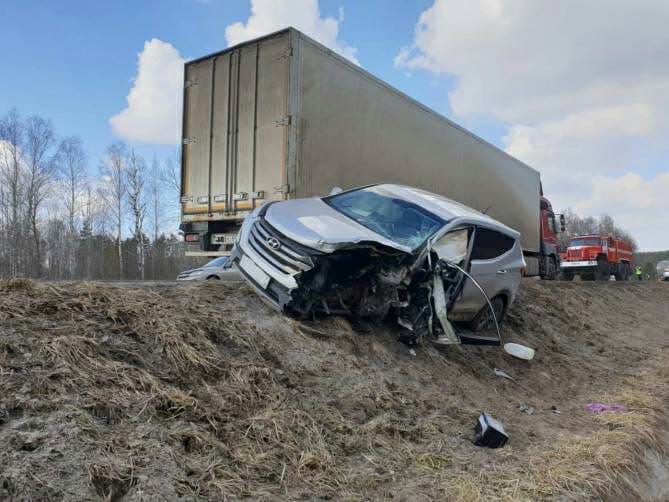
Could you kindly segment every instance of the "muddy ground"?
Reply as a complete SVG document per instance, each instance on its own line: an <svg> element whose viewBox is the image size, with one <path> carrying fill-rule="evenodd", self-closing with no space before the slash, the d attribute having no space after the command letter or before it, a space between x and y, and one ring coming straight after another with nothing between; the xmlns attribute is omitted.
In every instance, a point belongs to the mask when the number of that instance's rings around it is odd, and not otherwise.
<svg viewBox="0 0 669 502"><path fill-rule="evenodd" d="M17 280L0 284L0 499L97 499L120 500L206 499L403 500L669 499L669 466L666 459L669 385L669 283L551 283L527 280L503 328L504 338L533 346L538 352L533 362L517 360L495 348L420 346L412 356L391 325L367 329L340 318L302 324L272 312L245 285L163 285L153 288L87 283L52 285ZM479 412L486 411L504 423L511 440L497 451L473 446L473 429ZM584 408L590 401L624 404L628 411L595 415ZM507 372L513 381L495 375L494 368Z"/></svg>

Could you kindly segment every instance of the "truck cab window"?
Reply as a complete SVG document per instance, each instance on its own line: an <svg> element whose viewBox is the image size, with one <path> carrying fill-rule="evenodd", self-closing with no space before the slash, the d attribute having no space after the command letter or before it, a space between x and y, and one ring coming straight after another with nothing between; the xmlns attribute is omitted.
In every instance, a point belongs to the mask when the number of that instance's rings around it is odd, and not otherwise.
<svg viewBox="0 0 669 502"><path fill-rule="evenodd" d="M496 231L477 227L471 260L487 260L496 258L511 250L515 244L515 240L511 237Z"/></svg>
<svg viewBox="0 0 669 502"><path fill-rule="evenodd" d="M552 232L556 234L558 233L557 229L555 216L552 214L551 213L548 217L549 227Z"/></svg>

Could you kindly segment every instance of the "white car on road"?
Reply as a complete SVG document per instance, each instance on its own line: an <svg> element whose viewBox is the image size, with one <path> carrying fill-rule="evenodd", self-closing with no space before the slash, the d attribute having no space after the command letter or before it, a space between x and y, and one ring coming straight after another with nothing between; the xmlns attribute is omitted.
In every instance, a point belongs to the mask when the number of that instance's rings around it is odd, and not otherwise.
<svg viewBox="0 0 669 502"><path fill-rule="evenodd" d="M228 256L219 257L209 262L202 267L182 272L176 278L177 281L201 281L212 280L235 281L241 281L243 280L238 270L232 264Z"/></svg>

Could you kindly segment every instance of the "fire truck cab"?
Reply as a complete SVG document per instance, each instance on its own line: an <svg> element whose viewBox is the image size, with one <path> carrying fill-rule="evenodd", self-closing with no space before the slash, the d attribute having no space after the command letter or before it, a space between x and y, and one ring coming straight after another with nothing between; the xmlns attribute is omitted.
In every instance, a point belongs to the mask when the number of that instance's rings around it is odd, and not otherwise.
<svg viewBox="0 0 669 502"><path fill-rule="evenodd" d="M608 280L613 274L617 280L628 280L632 272L632 264L633 253L631 244L612 235L590 234L592 235L581 235L573 237L561 263L561 271L563 279L570 281L578 274L582 280Z"/></svg>

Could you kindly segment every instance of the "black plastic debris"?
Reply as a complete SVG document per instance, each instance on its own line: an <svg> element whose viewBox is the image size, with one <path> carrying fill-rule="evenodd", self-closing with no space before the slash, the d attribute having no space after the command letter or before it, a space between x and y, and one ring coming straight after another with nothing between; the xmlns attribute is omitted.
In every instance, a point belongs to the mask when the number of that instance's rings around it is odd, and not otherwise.
<svg viewBox="0 0 669 502"><path fill-rule="evenodd" d="M485 413L481 413L477 422L475 429L475 438L474 445L492 448L499 448L504 446L508 440L508 436L505 431L503 425L499 422Z"/></svg>

